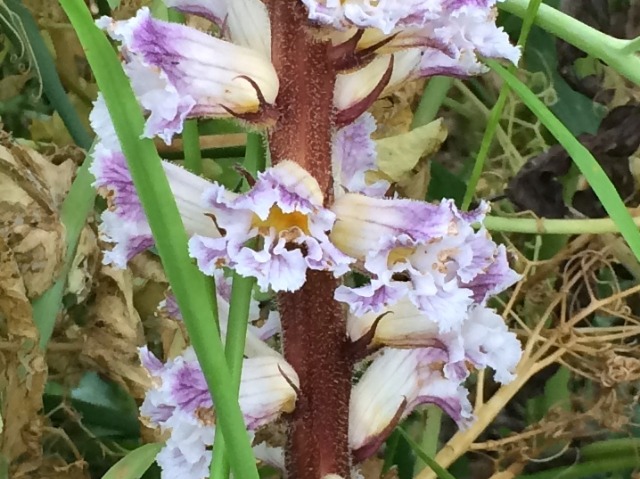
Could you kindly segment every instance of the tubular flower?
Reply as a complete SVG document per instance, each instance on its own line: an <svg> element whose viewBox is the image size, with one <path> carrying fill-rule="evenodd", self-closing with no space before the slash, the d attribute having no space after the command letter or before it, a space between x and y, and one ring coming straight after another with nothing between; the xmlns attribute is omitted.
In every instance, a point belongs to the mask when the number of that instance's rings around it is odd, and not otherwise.
<svg viewBox="0 0 640 479"><path fill-rule="evenodd" d="M196 235L190 240L190 251L203 273L212 274L217 267L228 266L243 275L256 277L258 285L264 292L270 287L275 291L296 291L304 283L307 269L332 271L337 278L348 271L353 259L338 250L329 240L327 233L333 226L335 215L323 207L323 198L316 181L304 170L295 163L285 161L261 174L253 188L248 193L240 195L230 192L218 184L211 186L204 194L204 202L215 212L215 222L223 236L219 238ZM252 238L260 239L260 244L254 249L245 244Z"/></svg>
<svg viewBox="0 0 640 479"><path fill-rule="evenodd" d="M419 405L429 403L437 405L459 424L463 426L469 422L472 416L472 409L467 397L467 393L458 380L447 379L442 373L433 367L433 363L440 359L440 352L431 348L424 348L405 350L385 348L373 361L352 391L350 409L349 441L357 461L361 461L375 452L395 426Z"/></svg>
<svg viewBox="0 0 640 479"><path fill-rule="evenodd" d="M107 31L111 37L122 43L121 51L125 60L125 69L130 78L135 92L143 108L150 113L145 130L145 136L151 137L158 135L168 143L174 134L180 132L185 119L191 117L216 117L256 113L274 101L278 90L278 79L272 64L260 53L216 38L188 26L160 21L151 17L147 7L139 10L135 18L124 21L114 21L107 17L100 19L97 24Z"/></svg>
<svg viewBox="0 0 640 479"><path fill-rule="evenodd" d="M93 184L108 201L108 209L102 213L100 231L104 240L115 245L111 251L105 252L103 259L104 264L112 264L120 268L125 268L128 261L137 254L150 248L154 243L150 228L135 189L124 155L121 150L108 112L103 97L99 95L90 116L90 122L99 139L94 149L94 156L90 171L95 179ZM163 166L187 231L191 234L198 233L216 236L217 231L206 216L208 212L200 206L197 195L204 192L210 183L204 179L168 162L163 162Z"/></svg>
<svg viewBox="0 0 640 479"><path fill-rule="evenodd" d="M495 25L495 10L496 0L386 0L375 2L364 0L335 1L331 0L303 0L308 9L310 19L319 24L328 25L353 35L357 29L364 29L356 46L356 51L369 51L372 47L380 54L391 53L412 49L412 61L400 68L405 74L396 76L396 81L439 74L459 76L476 75L487 70L477 59L478 54L489 57L504 58L516 63L520 56L520 50L510 44L507 34ZM345 34L334 34L336 42L344 41Z"/></svg>
<svg viewBox="0 0 640 479"><path fill-rule="evenodd" d="M395 305L384 309L382 315L371 313L361 316L350 315L348 319L348 331L352 340L357 341L372 330L374 334L369 347L420 348L431 348L433 356L443 364L443 374L449 379L465 380L468 375L468 365L481 369L488 366L495 370L496 379L504 384L513 379L513 374L521 355L521 347L514 333L510 332L501 317L488 308L478 305L471 308L458 329L442 333L437 322L420 311L405 297Z"/></svg>
<svg viewBox="0 0 640 479"><path fill-rule="evenodd" d="M367 285L355 288L342 286L336 291L336 299L348 303L352 312L357 315L381 311L383 307L393 304L406 295L418 309L437 322L441 332L453 330L463 322L472 304L484 302L488 296L502 291L513 284L519 276L509 268L504 247L495 244L484 230L475 232L471 225L481 220L487 210L486 204L469 213L460 212L452 201L446 200L437 205L405 199L378 199L348 193L337 200L332 209L336 213L337 221L331 233L331 239L342 251L358 260L365 271L371 275L371 282Z"/></svg>
<svg viewBox="0 0 640 479"><path fill-rule="evenodd" d="M202 479L208 477L216 422L215 407L193 349L189 347L180 355L163 364L146 348L141 349L140 354L143 365L152 377L155 386L148 391L140 410L142 416L150 425L171 433L165 446L156 458L163 471L162 478L183 477L189 479ZM244 359L239 395L239 401L247 429L253 431L279 417L281 413L291 411L295 405L298 377L289 364L280 357L264 356Z"/></svg>

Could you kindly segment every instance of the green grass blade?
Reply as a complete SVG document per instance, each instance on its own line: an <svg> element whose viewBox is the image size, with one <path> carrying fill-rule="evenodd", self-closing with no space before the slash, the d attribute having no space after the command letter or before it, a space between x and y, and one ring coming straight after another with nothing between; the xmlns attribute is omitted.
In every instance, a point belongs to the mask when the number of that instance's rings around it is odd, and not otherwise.
<svg viewBox="0 0 640 479"><path fill-rule="evenodd" d="M130 452L107 471L102 479L140 479L153 463L157 454L161 450L164 445L163 443L150 443L142 446Z"/></svg>
<svg viewBox="0 0 640 479"><path fill-rule="evenodd" d="M604 208L615 223L636 257L640 261L640 233L614 186L601 167L591 154L569 131L537 97L519 80L494 60L487 60L487 64L497 73L522 100L566 150L587 180L602 203Z"/></svg>
<svg viewBox="0 0 640 479"><path fill-rule="evenodd" d="M53 331L57 316L61 308L62 298L68 275L72 265L80 235L88 216L94 207L95 191L91 184L94 179L88 170L91 163L91 151L89 151L83 164L78 170L76 176L68 194L62 204L60 217L66 231L66 249L64 263L58 279L48 290L39 297L32 301L33 317L40 334L40 348L45 349Z"/></svg>
<svg viewBox="0 0 640 479"><path fill-rule="evenodd" d="M237 396L239 390L247 331L250 305L252 290L256 279L252 277L243 277L234 272L230 301L229 314L225 347L225 353L232 377L231 388ZM253 176L265 169L266 152L263 138L258 133L248 133L247 145L244 165ZM224 437L216 431L215 445L210 472L210 479L226 479L230 476Z"/></svg>
<svg viewBox="0 0 640 479"><path fill-rule="evenodd" d="M487 158L507 99L509 94L509 86L505 83L501 89L497 100L490 113L485 131L481 143L480 149L476 158L472 172L468 182L467 187L462 204L462 209L467 210L471 204ZM518 44L523 50L525 45L539 7L542 0L532 0L529 4L525 13L522 28L519 35ZM515 72L517 66L509 65L509 72Z"/></svg>
<svg viewBox="0 0 640 479"><path fill-rule="evenodd" d="M14 13L19 16L30 45L42 79L42 85L44 93L52 105L59 114L65 126L76 144L85 150L90 148L92 141L92 137L82 124L76 111L69 100L58 75L54 61L41 35L37 24L29 11L19 0L4 0Z"/></svg>
<svg viewBox="0 0 640 479"><path fill-rule="evenodd" d="M396 430L401 434L411 447L416 455L435 472L437 476L441 479L455 479L455 477L450 473L442 467L431 457L423 451L420 447L402 428L398 427Z"/></svg>
<svg viewBox="0 0 640 479"><path fill-rule="evenodd" d="M184 322L216 405L217 426L221 429L228 447L228 454L234 475L246 479L258 479L258 472L241 411L230 387L231 379L219 334L215 326L217 310L211 283L197 268L188 255L187 236L152 139L140 139L144 124L144 119L129 82L115 52L103 33L94 24L86 5L80 0L60 0L78 35L110 113L136 188L148 219L164 268L184 318Z"/></svg>

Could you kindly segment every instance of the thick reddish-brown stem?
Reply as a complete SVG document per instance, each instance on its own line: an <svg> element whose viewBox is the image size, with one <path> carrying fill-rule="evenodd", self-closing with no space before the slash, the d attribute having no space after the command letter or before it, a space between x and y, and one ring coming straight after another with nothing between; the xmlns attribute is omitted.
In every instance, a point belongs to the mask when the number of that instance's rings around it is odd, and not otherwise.
<svg viewBox="0 0 640 479"><path fill-rule="evenodd" d="M314 39L306 28L307 20L302 2L290 0L271 0L270 11L272 38L272 61L278 74L280 85L276 103L276 108L280 116L274 128L270 131L269 142L273 163L289 159L296 161L314 176L325 194L331 194L331 132L334 119L333 94L336 74L329 58L329 43Z"/></svg>
<svg viewBox="0 0 640 479"><path fill-rule="evenodd" d="M348 445L348 416L353 362L347 342L345 311L333 298L338 283L329 272L308 271L306 284L298 291L278 295L283 329L284 356L297 372L300 380L299 398L295 411L291 414L286 456L288 479L321 479L332 472L346 478L350 476L350 453ZM297 162L314 176L324 194L326 204L332 200L331 149L332 126L334 121L333 92L335 81L335 71L329 58L328 43L312 37L306 27L307 20L302 2L290 0L271 0L269 5L272 33L272 60L280 79L280 87L275 106L280 116L268 137L273 164L287 159Z"/></svg>
<svg viewBox="0 0 640 479"><path fill-rule="evenodd" d="M302 289L294 293L280 294L280 309L283 328L285 357L298 373L300 381L300 397L291 418L287 449L287 466L289 479L320 479L330 473L338 474L343 477L350 477L350 452L348 446L348 416L353 362L350 357L345 330L345 314L340 305L333 300L336 282L328 272L310 271L306 282Z"/></svg>

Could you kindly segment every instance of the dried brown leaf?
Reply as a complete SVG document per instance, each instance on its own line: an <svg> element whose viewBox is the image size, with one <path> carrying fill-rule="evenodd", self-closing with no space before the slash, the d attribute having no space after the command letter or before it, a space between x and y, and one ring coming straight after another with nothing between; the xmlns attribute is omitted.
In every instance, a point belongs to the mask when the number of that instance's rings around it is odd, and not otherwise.
<svg viewBox="0 0 640 479"><path fill-rule="evenodd" d="M68 276L66 288L66 292L75 295L78 303L84 302L90 293L94 276L98 270L100 257L100 252L98 245L97 235L91 227L87 225L81 232L75 256L70 269Z"/></svg>
<svg viewBox="0 0 640 479"><path fill-rule="evenodd" d="M85 331L86 336L82 353L82 360L121 385L135 397L141 398L149 384L148 374L140 364L137 351L144 341L143 330L139 314L134 305L134 277L130 270L119 270L109 266L103 266L98 274L94 290L96 294L95 301L89 312L90 324Z"/></svg>
<svg viewBox="0 0 640 479"><path fill-rule="evenodd" d="M65 232L58 215L59 207L71 184L76 165L71 159L56 166L35 151L15 144L7 143L0 145L0 234L12 250L20 271L29 298L38 297L53 283L61 267L65 250Z"/></svg>
<svg viewBox="0 0 640 479"><path fill-rule="evenodd" d="M18 460L32 460L41 456L42 419L39 414L42 408L42 396L46 379L46 367L42 351L38 348L38 333L32 318L32 313L26 290L19 267L11 249L0 235L0 318L2 322L2 343L5 347L0 350L0 392L3 427L0 439L0 453L9 464L12 470L19 466Z"/></svg>

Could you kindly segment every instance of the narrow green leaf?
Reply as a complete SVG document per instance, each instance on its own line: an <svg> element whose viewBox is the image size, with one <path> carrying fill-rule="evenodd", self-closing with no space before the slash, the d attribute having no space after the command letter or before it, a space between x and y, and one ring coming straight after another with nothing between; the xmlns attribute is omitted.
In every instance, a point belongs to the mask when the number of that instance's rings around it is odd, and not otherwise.
<svg viewBox="0 0 640 479"><path fill-rule="evenodd" d="M468 183L464 198L462 204L462 209L468 209L471 204L487 158L507 99L509 94L509 88L506 83L501 89L497 100L490 113L485 131ZM517 44L522 48L524 48L534 20L537 11L542 0L531 0L527 8ZM517 66L511 64L509 67L509 72L515 72Z"/></svg>
<svg viewBox="0 0 640 479"><path fill-rule="evenodd" d="M414 451L417 456L435 472L437 476L441 479L456 479L453 475L443 468L431 457L424 452L420 447L401 427L396 429L404 438Z"/></svg>
<svg viewBox="0 0 640 479"><path fill-rule="evenodd" d="M75 143L83 149L90 149L92 138L81 122L76 110L70 102L58 75L54 61L41 35L37 24L30 12L19 0L5 0L7 4L20 19L29 43L39 75L42 81L42 87L45 95L59 114Z"/></svg>
<svg viewBox="0 0 640 479"><path fill-rule="evenodd" d="M61 308L62 298L68 275L72 265L80 235L87 218L94 206L95 190L91 184L93 180L92 175L88 172L92 159L92 152L90 149L83 164L78 170L74 181L67 196L63 202L60 216L62 224L65 226L67 243L64 263L58 279L45 293L32 301L33 315L34 321L40 334L40 348L45 349L53 331L57 316Z"/></svg>
<svg viewBox="0 0 640 479"><path fill-rule="evenodd" d="M221 429L228 447L228 454L234 475L246 479L258 479L258 472L241 411L230 387L231 377L225 358L221 339L217 330L217 308L212 280L201 274L189 256L187 248L187 235L152 139L141 139L144 125L144 118L135 98L133 91L116 54L103 33L94 24L90 13L82 0L61 0L62 5L77 33L107 105L135 185L156 243L156 247L184 318L184 322L216 405L217 426Z"/></svg>
<svg viewBox="0 0 640 479"><path fill-rule="evenodd" d="M150 443L142 446L130 452L109 469L102 479L140 479L154 462L157 455L164 445L163 443Z"/></svg>
<svg viewBox="0 0 640 479"><path fill-rule="evenodd" d="M615 187L601 167L591 154L568 130L538 98L523 83L494 60L486 60L487 64L499 75L522 100L566 150L587 180L602 203L606 211L619 228L621 233L629 245L636 257L640 261L640 233L632 218L626 208Z"/></svg>

